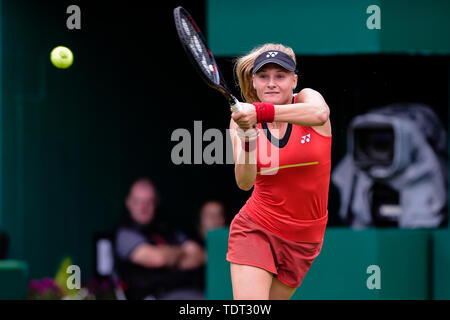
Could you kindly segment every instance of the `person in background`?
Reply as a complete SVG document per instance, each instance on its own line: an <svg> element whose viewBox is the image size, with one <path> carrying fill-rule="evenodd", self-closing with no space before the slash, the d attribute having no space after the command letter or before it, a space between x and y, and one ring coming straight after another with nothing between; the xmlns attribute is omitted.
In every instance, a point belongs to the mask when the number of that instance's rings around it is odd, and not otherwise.
<svg viewBox="0 0 450 320"><path fill-rule="evenodd" d="M205 246L207 232L214 229L226 227L227 223L225 207L221 201L215 200L209 200L204 203L201 208L199 214L199 221L198 226L199 240L203 247Z"/></svg>
<svg viewBox="0 0 450 320"><path fill-rule="evenodd" d="M115 251L117 258L117 270L119 277L129 286L125 293L129 299L193 300L204 299L203 287L204 287L203 279L199 274L199 269L204 265L206 257L205 251L197 242L190 239L184 234L173 229L155 213L160 199L155 185L149 179L143 178L133 183L125 202L128 213L116 232L115 241Z"/></svg>

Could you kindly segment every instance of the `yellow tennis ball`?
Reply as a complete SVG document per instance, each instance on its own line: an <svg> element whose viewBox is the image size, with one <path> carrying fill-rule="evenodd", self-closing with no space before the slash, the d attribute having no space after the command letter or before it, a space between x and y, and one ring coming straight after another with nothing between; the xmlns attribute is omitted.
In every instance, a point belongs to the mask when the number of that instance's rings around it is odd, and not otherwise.
<svg viewBox="0 0 450 320"><path fill-rule="evenodd" d="M73 54L69 48L62 46L57 46L51 51L50 55L50 59L53 65L58 68L63 69L65 69L71 66L73 62Z"/></svg>

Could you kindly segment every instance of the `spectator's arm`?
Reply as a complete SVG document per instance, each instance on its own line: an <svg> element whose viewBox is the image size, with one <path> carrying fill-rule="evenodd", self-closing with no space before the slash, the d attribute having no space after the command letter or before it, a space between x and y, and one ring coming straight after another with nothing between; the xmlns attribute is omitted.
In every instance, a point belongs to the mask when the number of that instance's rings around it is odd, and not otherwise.
<svg viewBox="0 0 450 320"><path fill-rule="evenodd" d="M161 245L139 244L131 253L129 258L131 262L145 267L152 268L170 267L175 265L182 255L182 251L180 247L173 246Z"/></svg>
<svg viewBox="0 0 450 320"><path fill-rule="evenodd" d="M206 253L204 249L196 242L191 240L187 240L181 245L182 255L178 263L178 267L183 270L192 269L196 268L202 265L206 262Z"/></svg>
<svg viewBox="0 0 450 320"><path fill-rule="evenodd" d="M155 245L151 245L144 236L135 230L128 228L120 228L116 235L116 252L119 258L124 261L129 261L142 266L150 268L155 268L175 265L182 253L181 249L178 247Z"/></svg>

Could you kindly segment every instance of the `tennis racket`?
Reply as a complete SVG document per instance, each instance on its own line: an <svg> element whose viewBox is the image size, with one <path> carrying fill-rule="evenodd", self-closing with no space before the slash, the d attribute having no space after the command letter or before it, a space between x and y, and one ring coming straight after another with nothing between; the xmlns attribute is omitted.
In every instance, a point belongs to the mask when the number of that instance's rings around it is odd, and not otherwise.
<svg viewBox="0 0 450 320"><path fill-rule="evenodd" d="M174 16L177 32L182 45L189 59L203 80L211 87L222 93L227 99L232 109L236 111L241 111L242 108L238 100L232 95L225 82L212 53L208 47L204 36L196 24L192 17L183 7L180 6L174 9Z"/></svg>

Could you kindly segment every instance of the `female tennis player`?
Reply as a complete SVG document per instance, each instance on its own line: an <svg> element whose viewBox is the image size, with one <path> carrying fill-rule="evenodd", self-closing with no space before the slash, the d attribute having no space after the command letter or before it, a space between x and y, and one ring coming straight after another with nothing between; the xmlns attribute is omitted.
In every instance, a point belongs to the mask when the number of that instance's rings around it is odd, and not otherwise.
<svg viewBox="0 0 450 320"><path fill-rule="evenodd" d="M322 95L315 90L306 88L294 95L298 80L295 54L291 48L277 44L266 44L238 59L235 68L242 94L247 103L242 103L242 111L231 113L230 129L234 153L236 182L241 190L254 189L249 199L232 221L230 228L227 259L230 263L234 299L290 299L321 250L328 214L327 210L331 163L331 126L329 116L330 111ZM258 151L264 144L269 145L279 158L261 162L262 157Z"/></svg>

